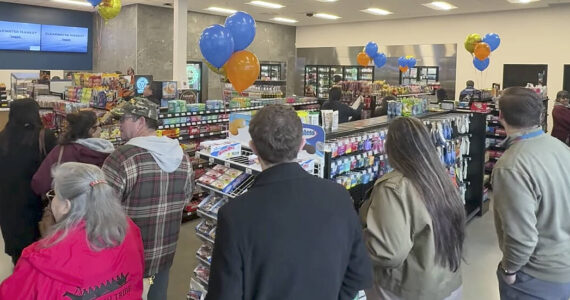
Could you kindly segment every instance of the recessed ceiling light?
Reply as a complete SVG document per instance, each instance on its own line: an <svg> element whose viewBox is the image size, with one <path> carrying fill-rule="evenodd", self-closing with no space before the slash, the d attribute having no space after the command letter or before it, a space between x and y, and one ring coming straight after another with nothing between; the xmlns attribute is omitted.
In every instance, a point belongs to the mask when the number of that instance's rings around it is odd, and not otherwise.
<svg viewBox="0 0 570 300"><path fill-rule="evenodd" d="M248 4L261 7L273 9L279 9L284 7L283 5L276 3L267 2L263 1L252 1L248 3Z"/></svg>
<svg viewBox="0 0 570 300"><path fill-rule="evenodd" d="M516 4L525 4L533 2L537 2L541 0L508 0L508 2Z"/></svg>
<svg viewBox="0 0 570 300"><path fill-rule="evenodd" d="M64 4L68 4L84 6L92 7L92 6L89 2L83 1L64 0L63 0L53 0L53 2L61 3Z"/></svg>
<svg viewBox="0 0 570 300"><path fill-rule="evenodd" d="M447 2L441 1L434 1L434 2L423 4L425 6L432 9L437 10L448 10L455 9L458 7Z"/></svg>
<svg viewBox="0 0 570 300"><path fill-rule="evenodd" d="M235 10L226 8L214 7L209 7L205 10L216 12L227 14L232 14L238 11Z"/></svg>
<svg viewBox="0 0 570 300"><path fill-rule="evenodd" d="M333 20L340 19L341 17L334 15L323 13L317 13L313 16L320 18Z"/></svg>
<svg viewBox="0 0 570 300"><path fill-rule="evenodd" d="M296 23L299 21L292 19L280 17L276 17L271 20L273 20L278 22L291 23Z"/></svg>
<svg viewBox="0 0 570 300"><path fill-rule="evenodd" d="M369 8L361 11L376 15L389 15L393 13L391 12L383 9L375 8Z"/></svg>

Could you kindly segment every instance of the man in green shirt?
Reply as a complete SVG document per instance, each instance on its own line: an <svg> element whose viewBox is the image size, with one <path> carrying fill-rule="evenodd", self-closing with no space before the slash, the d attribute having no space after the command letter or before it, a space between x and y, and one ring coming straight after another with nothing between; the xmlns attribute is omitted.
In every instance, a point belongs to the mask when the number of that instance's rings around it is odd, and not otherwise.
<svg viewBox="0 0 570 300"><path fill-rule="evenodd" d="M534 92L528 89L516 87L507 89L499 100L500 118L508 136L504 143L507 149L493 170L492 181L494 195L495 223L500 248L503 254L498 270L499 284L501 299L570 299L570 149L560 141L544 133L540 127L543 106L540 97Z"/></svg>

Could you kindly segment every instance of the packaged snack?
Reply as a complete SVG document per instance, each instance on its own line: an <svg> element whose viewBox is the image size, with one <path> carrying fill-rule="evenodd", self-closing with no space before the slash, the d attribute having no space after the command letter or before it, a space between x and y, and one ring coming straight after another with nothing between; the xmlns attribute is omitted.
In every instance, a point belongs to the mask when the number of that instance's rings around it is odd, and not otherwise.
<svg viewBox="0 0 570 300"><path fill-rule="evenodd" d="M222 165L217 165L213 167L213 170L220 171L218 172L225 173L228 169L229 171L229 168Z"/></svg>
<svg viewBox="0 0 570 300"><path fill-rule="evenodd" d="M229 184L225 182L220 180L214 180L210 185L218 189L223 191L224 189L224 188Z"/></svg>
<svg viewBox="0 0 570 300"><path fill-rule="evenodd" d="M208 185L211 185L215 180L215 179L210 177L206 175L203 176L198 179L198 182Z"/></svg>
<svg viewBox="0 0 570 300"><path fill-rule="evenodd" d="M211 258L213 250L212 246L206 243L199 248L196 254L201 258L209 262L211 262Z"/></svg>
<svg viewBox="0 0 570 300"><path fill-rule="evenodd" d="M231 177L232 178L236 178L243 173L243 172L239 170L233 169L229 168L231 169L229 169L224 173L227 175Z"/></svg>
<svg viewBox="0 0 570 300"><path fill-rule="evenodd" d="M199 209L200 209L207 212L211 210L218 201L219 203L220 198L217 197L212 195L209 195L198 205Z"/></svg>
<svg viewBox="0 0 570 300"><path fill-rule="evenodd" d="M206 176L208 176L212 178L217 179L224 174L223 173L217 170L211 169L206 172Z"/></svg>
<svg viewBox="0 0 570 300"><path fill-rule="evenodd" d="M202 234L207 236L214 227L215 229L216 224L212 221L208 220L204 220L196 226L196 231Z"/></svg>
<svg viewBox="0 0 570 300"><path fill-rule="evenodd" d="M228 202L227 198L223 198L215 204L210 211L212 214L217 215L220 208Z"/></svg>

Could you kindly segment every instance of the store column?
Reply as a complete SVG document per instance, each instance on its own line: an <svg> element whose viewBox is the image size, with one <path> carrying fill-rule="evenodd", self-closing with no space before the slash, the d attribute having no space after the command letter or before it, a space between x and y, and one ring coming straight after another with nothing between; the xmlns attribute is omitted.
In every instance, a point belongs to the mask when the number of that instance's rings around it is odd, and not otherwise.
<svg viewBox="0 0 570 300"><path fill-rule="evenodd" d="M173 49L173 80L178 82L178 89L184 89L188 87L186 75L187 49L187 30L188 0L175 0L174 3Z"/></svg>

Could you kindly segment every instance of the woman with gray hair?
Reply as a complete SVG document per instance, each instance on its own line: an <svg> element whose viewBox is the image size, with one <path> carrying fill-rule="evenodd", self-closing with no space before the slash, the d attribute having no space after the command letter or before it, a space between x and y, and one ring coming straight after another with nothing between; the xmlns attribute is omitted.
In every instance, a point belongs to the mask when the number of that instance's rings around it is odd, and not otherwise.
<svg viewBox="0 0 570 300"><path fill-rule="evenodd" d="M114 190L107 183L103 172L97 166L80 163L71 162L62 164L53 171L53 184L55 193L51 202L51 206L56 222L47 237L26 248L16 266L13 274L0 285L0 299L101 299L102 295L106 299L141 299L143 287L144 255L141 236L138 227L124 214Z"/></svg>

